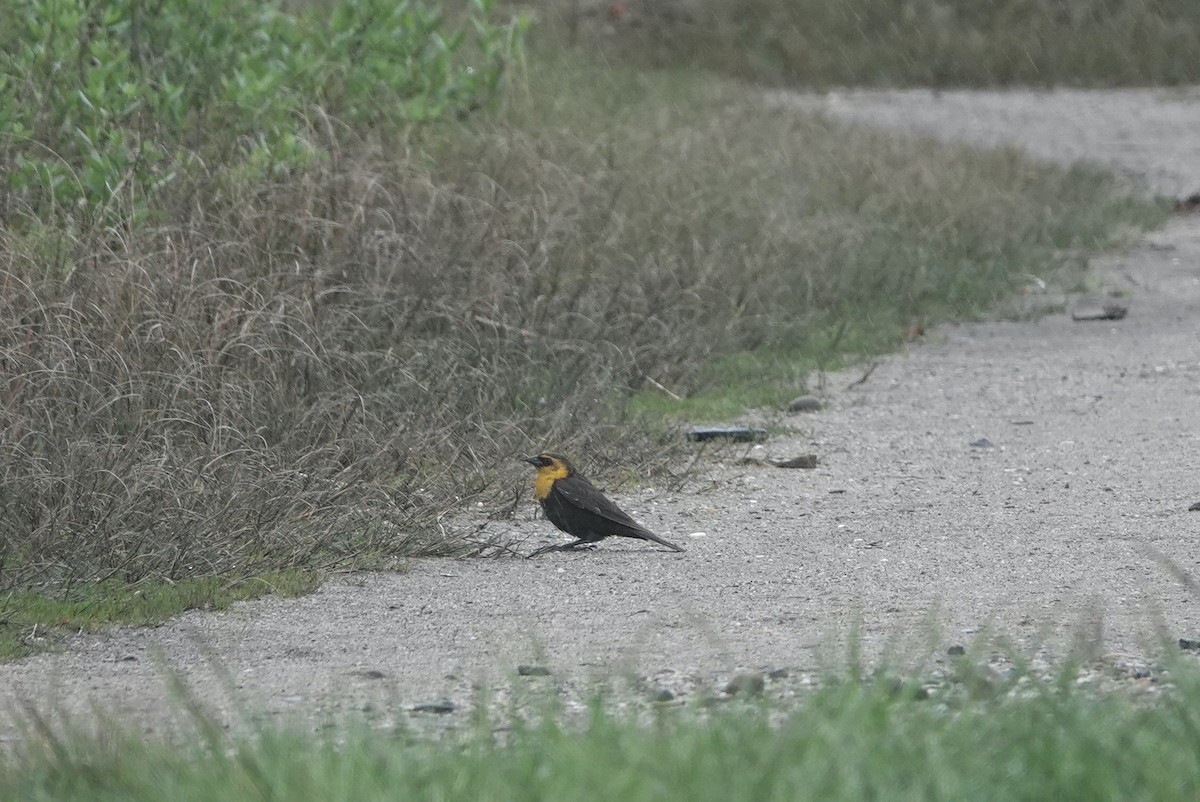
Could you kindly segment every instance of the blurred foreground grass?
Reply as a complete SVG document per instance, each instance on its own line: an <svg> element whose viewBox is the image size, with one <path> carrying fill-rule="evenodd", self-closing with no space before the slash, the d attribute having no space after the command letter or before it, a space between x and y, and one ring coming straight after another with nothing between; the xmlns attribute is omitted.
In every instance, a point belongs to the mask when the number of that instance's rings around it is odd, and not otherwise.
<svg viewBox="0 0 1200 802"><path fill-rule="evenodd" d="M1194 665L1180 665L1156 674L1176 687L1141 690L1132 682L1116 692L1098 695L1068 671L1043 679L1019 672L1003 679L963 666L948 683L928 694L913 682L826 679L820 686L786 702L736 700L711 708L642 705L643 715L615 713L599 699L584 721L567 722L551 698L544 713L499 720L478 713L475 723L437 738L391 729L341 724L318 735L299 728L263 728L251 736L231 736L215 723L196 717L197 740L182 748L108 730L101 736L70 735L42 719L32 722L25 740L11 745L0 767L0 798L36 802L62 801L263 800L313 801L559 799L733 801L790 800L1071 800L1193 800L1200 791L1200 680Z"/></svg>

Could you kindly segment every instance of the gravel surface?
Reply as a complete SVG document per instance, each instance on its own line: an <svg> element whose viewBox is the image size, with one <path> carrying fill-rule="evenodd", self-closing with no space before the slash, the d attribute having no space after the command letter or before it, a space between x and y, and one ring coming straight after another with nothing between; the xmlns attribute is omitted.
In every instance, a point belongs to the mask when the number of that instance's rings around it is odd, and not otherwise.
<svg viewBox="0 0 1200 802"><path fill-rule="evenodd" d="M863 369L829 376L822 397L826 408L789 419L802 435L772 438L760 456L821 455L815 471L739 463L734 449L703 465L700 480L677 494L646 490L620 498L623 507L688 552L673 555L639 542L607 542L591 553L551 554L537 560L425 560L404 574L345 577L302 599L242 602L225 613L189 613L165 626L76 637L66 651L0 665L0 706L17 710L25 701L63 710L77 720L95 704L153 733L173 729L181 716L164 683L165 669L175 670L220 720L233 724L252 714L317 718L355 711L394 716L426 704L410 718L441 722L463 718L480 686L502 698L527 686L577 688L603 678L637 677L648 698L685 698L707 687L718 691L742 672L764 672L768 683L804 684L819 667L845 659L844 641L857 622L865 655L938 656L995 631L1026 649L1136 663L1159 652L1157 636L1200 638L1200 601L1165 570L1162 559L1197 573L1200 476L1200 216L1177 219L1126 254L1094 261L1097 284L1129 291L1129 314L1120 321L1075 322L1063 312L1032 323L993 323L936 328L919 344L880 363L863 384L849 387ZM1200 190L1200 94L1178 91L1010 92L877 92L787 98L787 102L860 121L990 144L1014 142L1042 157L1114 164L1158 192L1176 194ZM559 539L548 523L534 519L532 498L518 521L505 523L525 551Z"/></svg>
<svg viewBox="0 0 1200 802"><path fill-rule="evenodd" d="M1177 196L1200 191L1200 88L1096 91L1015 89L995 92L926 90L886 91L847 90L814 96L780 92L768 96L775 101L874 126L901 129L988 146L1018 145L1036 157L1064 163L1084 161L1110 168L1162 194Z"/></svg>

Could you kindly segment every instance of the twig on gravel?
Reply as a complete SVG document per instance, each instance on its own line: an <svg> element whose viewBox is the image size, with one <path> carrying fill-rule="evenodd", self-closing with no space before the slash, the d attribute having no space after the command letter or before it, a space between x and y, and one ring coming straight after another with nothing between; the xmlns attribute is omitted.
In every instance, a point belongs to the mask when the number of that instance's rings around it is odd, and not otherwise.
<svg viewBox="0 0 1200 802"><path fill-rule="evenodd" d="M854 387L862 385L866 382L878 365L879 361L872 361L868 366L861 377L847 385L845 389L850 389Z"/></svg>
<svg viewBox="0 0 1200 802"><path fill-rule="evenodd" d="M682 397L648 375L643 376L647 382L656 389L663 393L673 400L678 401L683 401Z"/></svg>
<svg viewBox="0 0 1200 802"><path fill-rule="evenodd" d="M691 473L696 464L705 452L707 444L705 441L701 441L701 445L691 460L679 475L671 473L673 481L668 484L668 489L673 492L680 492L686 484Z"/></svg>

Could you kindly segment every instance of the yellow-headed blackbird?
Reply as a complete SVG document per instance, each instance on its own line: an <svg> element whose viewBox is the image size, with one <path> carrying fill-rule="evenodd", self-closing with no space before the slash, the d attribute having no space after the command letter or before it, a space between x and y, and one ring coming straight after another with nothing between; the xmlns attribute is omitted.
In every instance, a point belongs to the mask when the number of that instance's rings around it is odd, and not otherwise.
<svg viewBox="0 0 1200 802"><path fill-rule="evenodd" d="M568 550L597 542L609 536L620 536L652 541L676 551L684 551L681 547L664 540L640 525L635 520L602 494L590 481L576 471L567 459L557 454L545 452L524 460L536 468L534 491L548 520L561 530L578 539L570 543L543 548L534 552L531 557L547 551Z"/></svg>

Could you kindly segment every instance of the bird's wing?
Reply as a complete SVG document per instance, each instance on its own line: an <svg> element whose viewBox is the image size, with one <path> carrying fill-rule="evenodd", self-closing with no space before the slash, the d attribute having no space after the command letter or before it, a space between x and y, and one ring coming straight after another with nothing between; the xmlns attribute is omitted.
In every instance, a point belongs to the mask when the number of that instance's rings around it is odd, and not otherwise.
<svg viewBox="0 0 1200 802"><path fill-rule="evenodd" d="M560 481L555 483L554 490L562 494L564 500L579 508L586 510L615 524L639 530L646 529L605 496L587 480L577 475L573 481Z"/></svg>
<svg viewBox="0 0 1200 802"><path fill-rule="evenodd" d="M577 475L571 479L555 481L550 497L558 510L557 514L562 515L561 507L569 506L599 520L595 523L583 525L592 532L590 538L583 532L556 524L582 539L600 538L611 535L639 538L657 543L681 553L684 549L659 537L638 523L586 480ZM603 528L598 528L600 520L604 522Z"/></svg>

